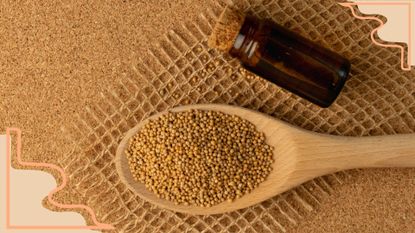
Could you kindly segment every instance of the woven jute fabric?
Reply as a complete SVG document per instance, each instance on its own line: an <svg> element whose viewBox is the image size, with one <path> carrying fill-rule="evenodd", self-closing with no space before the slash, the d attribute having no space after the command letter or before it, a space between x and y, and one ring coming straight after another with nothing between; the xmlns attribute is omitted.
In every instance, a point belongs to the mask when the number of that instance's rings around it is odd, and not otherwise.
<svg viewBox="0 0 415 233"><path fill-rule="evenodd" d="M115 169L114 160L116 149L125 132L150 115L179 105L201 103L224 103L254 109L308 130L329 134L359 136L407 133L415 132L415 70L407 72L400 69L400 50L375 46L370 40L369 33L379 25L374 21L363 21L354 18L348 9L331 0L269 0L265 1L235 0L232 4L261 18L268 18L304 36L349 58L352 64L351 76L337 101L329 108L323 109L309 103L243 70L237 61L208 47L206 42L214 24L225 4L218 3L209 9L202 9L198 21L182 22L166 34L165 39L157 43L145 54L136 54L132 51L123 73L119 74L119 84L102 93L102 101L89 106L67 127L63 129L74 149L58 162L69 176L69 185L56 196L63 202L83 203L89 206L96 212L98 220L116 226L116 232L283 232L297 225L302 218L318 207L321 200L354 174L352 170L318 178L257 205L230 213L206 216L195 216L171 212L144 201L122 183Z"/></svg>

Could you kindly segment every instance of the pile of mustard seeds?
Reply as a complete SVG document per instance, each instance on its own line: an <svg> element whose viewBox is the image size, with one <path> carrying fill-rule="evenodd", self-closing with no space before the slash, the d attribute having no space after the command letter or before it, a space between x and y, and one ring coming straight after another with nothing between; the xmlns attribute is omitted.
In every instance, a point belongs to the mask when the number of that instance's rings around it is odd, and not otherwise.
<svg viewBox="0 0 415 233"><path fill-rule="evenodd" d="M226 201L232 201L250 192L267 177L272 169L273 155L272 148L266 144L264 134L256 131L253 124L237 116L230 115L215 111L190 110L185 112L169 113L147 123L131 140L126 152L129 162L129 166L135 180L145 184L146 188L155 193L158 197L172 201L177 204L192 205L207 207Z"/></svg>

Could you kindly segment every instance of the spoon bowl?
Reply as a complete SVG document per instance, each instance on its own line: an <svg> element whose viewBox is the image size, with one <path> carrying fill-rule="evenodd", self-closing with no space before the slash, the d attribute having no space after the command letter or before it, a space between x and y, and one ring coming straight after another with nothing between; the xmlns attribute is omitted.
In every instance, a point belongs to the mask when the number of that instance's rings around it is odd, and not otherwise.
<svg viewBox="0 0 415 233"><path fill-rule="evenodd" d="M274 196L301 184L304 182L319 176L353 168L378 167L415 167L415 135L404 135L361 137L348 137L324 135L308 131L302 129L258 112L240 107L220 104L204 104L202 105L189 105L177 107L169 110L169 112L179 112L193 109L219 111L231 115L235 115L247 120L255 125L256 130L265 134L267 144L274 147L272 170L268 177L253 190L232 202L224 202L208 207L177 205L173 202L159 198L152 192L146 189L144 184L135 181L129 168L128 159L125 152L129 146L129 142L149 120L155 119L168 112L162 112L152 116L143 121L126 133L117 150L115 162L117 170L123 182L143 199L161 207L179 212L199 215L224 213L248 207L266 200Z"/></svg>

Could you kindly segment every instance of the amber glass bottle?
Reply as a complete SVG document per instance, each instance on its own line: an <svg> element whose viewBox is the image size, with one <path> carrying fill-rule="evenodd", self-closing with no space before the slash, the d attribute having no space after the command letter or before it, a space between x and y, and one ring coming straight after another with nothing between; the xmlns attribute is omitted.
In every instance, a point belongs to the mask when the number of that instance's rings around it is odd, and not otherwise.
<svg viewBox="0 0 415 233"><path fill-rule="evenodd" d="M350 63L346 58L319 45L299 35L294 33L275 23L267 20L259 20L253 17L248 16L246 17L234 12L224 12L221 17L222 23L216 26L214 30L220 30L215 35L211 34L216 38L210 38L210 45L221 43L217 40L229 40L233 42L219 49L226 50L232 56L239 59L244 67L248 70L264 78L269 81L278 85L322 107L327 107L331 105L339 94L347 78L350 68ZM223 27L229 27L224 32ZM224 17L223 14L229 14Z"/></svg>

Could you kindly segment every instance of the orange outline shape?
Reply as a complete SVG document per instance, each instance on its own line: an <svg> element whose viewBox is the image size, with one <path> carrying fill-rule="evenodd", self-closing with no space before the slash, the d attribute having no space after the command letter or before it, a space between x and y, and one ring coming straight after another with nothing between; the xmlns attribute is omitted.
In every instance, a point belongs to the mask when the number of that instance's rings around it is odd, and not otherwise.
<svg viewBox="0 0 415 233"><path fill-rule="evenodd" d="M410 54L412 46L411 37L412 23L411 18L412 20L412 2L343 2L338 4L342 6L347 7L351 10L353 16L358 19L365 20L365 19L370 20L375 20L379 22L380 26L376 28L371 32L370 36L373 43L379 46L384 47L401 48L401 69L406 71L410 71L411 69L412 54ZM404 67L405 59L404 57L405 49L403 46L396 44L383 44L375 40L374 35L380 28L384 26L383 21L375 17L369 16L361 16L357 15L353 7L351 7L355 5L404 5L408 6L408 21L409 19L408 28L409 37L408 44L408 67Z"/></svg>
<svg viewBox="0 0 415 233"><path fill-rule="evenodd" d="M6 210L6 229L31 229L35 230L42 229L60 229L64 230L73 229L89 229L93 230L102 229L115 229L112 225L108 224L101 223L96 219L96 215L91 208L85 205L63 204L57 202L52 199L53 195L61 190L66 186L67 182L67 176L62 168L56 165L47 163L26 162L22 161L21 156L21 130L17 128L7 128L6 131L6 166ZM16 150L17 158L18 163L23 166L31 166L43 168L48 168L53 169L58 171L62 177L62 184L49 192L48 197L48 201L59 208L68 209L84 209L90 214L95 226L46 226L48 225L40 226L19 226L10 224L10 175L11 159L10 150L11 146L10 139L10 131L15 131L17 134L17 146Z"/></svg>

